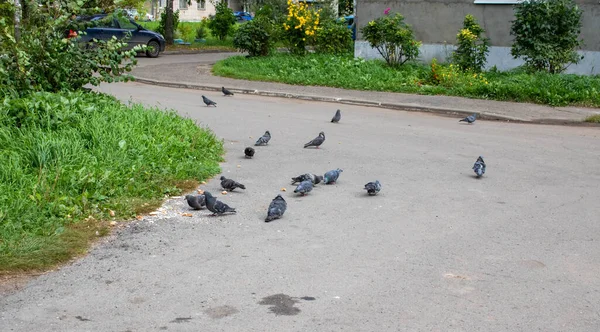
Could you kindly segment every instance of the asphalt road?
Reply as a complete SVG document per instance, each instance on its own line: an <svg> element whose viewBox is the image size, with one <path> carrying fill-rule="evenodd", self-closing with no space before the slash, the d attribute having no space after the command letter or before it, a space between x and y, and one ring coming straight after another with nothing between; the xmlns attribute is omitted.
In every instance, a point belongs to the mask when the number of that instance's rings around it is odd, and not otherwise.
<svg viewBox="0 0 600 332"><path fill-rule="evenodd" d="M193 218L179 215L189 211L180 197L169 200L158 214L128 224L114 236L104 239L85 257L64 268L33 280L26 288L0 300L0 331L471 331L600 331L600 168L599 129L589 128L511 124L480 121L470 126L448 117L343 105L341 124L329 123L337 107L333 104L239 95L227 99L214 92L204 92L218 103L217 109L201 106L201 91L178 90L131 83L106 85L101 89L121 98L175 109L209 127L225 140L227 152L222 168L225 175L246 184L248 190L217 196L240 211L237 215L210 218L207 211L192 212ZM288 179L305 172L321 173L339 167L345 169L336 185L318 186L307 197L295 197ZM263 223L269 201L281 192L289 205L284 219ZM258 147L254 160L243 159L243 150L269 129L273 137L268 147ZM476 180L471 169L478 155L483 155L488 165L484 179ZM380 196L367 197L361 187L366 183L377 179L384 185ZM323 130L327 137L321 149L302 149L303 144ZM218 179L201 187L214 193L220 192Z"/></svg>

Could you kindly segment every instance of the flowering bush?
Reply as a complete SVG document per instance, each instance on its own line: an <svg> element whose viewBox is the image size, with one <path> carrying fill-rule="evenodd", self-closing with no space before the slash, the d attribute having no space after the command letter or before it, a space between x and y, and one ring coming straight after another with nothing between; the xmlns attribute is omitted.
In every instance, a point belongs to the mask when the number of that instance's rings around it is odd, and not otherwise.
<svg viewBox="0 0 600 332"><path fill-rule="evenodd" d="M489 38L483 38L482 35L485 31L477 22L473 16L469 14L465 17L462 28L457 35L458 47L452 56L452 62L458 66L462 71L468 71L481 72L486 62L486 57L489 52Z"/></svg>
<svg viewBox="0 0 600 332"><path fill-rule="evenodd" d="M434 57L431 63L431 69L429 81L430 84L442 86L448 88L452 88L458 86L472 86L475 84L490 84L482 73L464 72L461 67L455 64L450 64L446 66L440 65Z"/></svg>
<svg viewBox="0 0 600 332"><path fill-rule="evenodd" d="M370 22L361 30L365 39L370 43L370 46L376 48L381 55L390 66L402 65L407 61L418 58L419 52L420 42L415 40L412 28L404 22L404 18L401 14L389 15L389 8L385 10L386 15Z"/></svg>
<svg viewBox="0 0 600 332"><path fill-rule="evenodd" d="M320 10L313 10L305 3L295 3L290 0L288 0L288 14L283 26L283 38L290 52L296 54L306 54L306 45L311 43L314 39L319 27Z"/></svg>

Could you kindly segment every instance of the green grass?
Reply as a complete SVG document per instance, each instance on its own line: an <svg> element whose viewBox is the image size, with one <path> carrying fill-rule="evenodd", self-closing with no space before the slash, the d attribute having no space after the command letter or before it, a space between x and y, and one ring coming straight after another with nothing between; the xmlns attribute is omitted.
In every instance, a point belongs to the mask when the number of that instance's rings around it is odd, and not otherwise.
<svg viewBox="0 0 600 332"><path fill-rule="evenodd" d="M246 58L242 56L232 57L218 62L213 68L214 75L243 79L278 82L293 84L336 87L350 89L412 93L420 94L461 96L470 98L537 103L555 106L571 105L600 107L600 76L556 75L541 73L528 73L522 69L518 69L506 72L490 71L476 77L471 74L464 74L447 65L443 65L438 68L438 80L433 79L431 66L423 64L406 64L396 69L387 67L383 61L355 59L350 56L336 56L313 54L301 57L284 54L277 54L270 57L254 58Z"/></svg>
<svg viewBox="0 0 600 332"><path fill-rule="evenodd" d="M585 119L585 122L592 123L600 123L600 115L594 115Z"/></svg>
<svg viewBox="0 0 600 332"><path fill-rule="evenodd" d="M21 99L5 99L0 106L0 274L11 272L48 268L85 251L90 241L107 232L107 221L112 220L126 220L159 206L165 196L191 189L201 181L219 172L218 162L222 160L223 145L210 130L198 127L192 120L182 118L171 112L149 109L137 104L126 106L111 97L94 93L76 92L63 94L40 93Z"/></svg>
<svg viewBox="0 0 600 332"><path fill-rule="evenodd" d="M224 40L220 40L212 35L210 31L204 23L206 33L205 42L195 42L196 36L196 30L204 24L201 22L179 22L177 31L175 31L175 38L184 40L184 42L192 43L192 45L184 46L173 45L178 49L184 47L188 49L208 49L213 50L234 51L232 37L229 37ZM153 21L151 22L136 22L148 30L157 31L159 21ZM173 47L169 48L173 50Z"/></svg>

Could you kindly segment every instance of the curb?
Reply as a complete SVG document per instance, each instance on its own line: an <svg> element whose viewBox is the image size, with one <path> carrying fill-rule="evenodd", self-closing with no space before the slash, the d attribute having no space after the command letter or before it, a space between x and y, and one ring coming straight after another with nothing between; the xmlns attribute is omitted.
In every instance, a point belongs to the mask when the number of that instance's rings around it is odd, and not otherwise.
<svg viewBox="0 0 600 332"><path fill-rule="evenodd" d="M516 123L562 125L569 125L588 126L588 123L581 121L550 119L544 119L524 120L519 118L485 112L469 111L462 109L458 109L430 106L421 106L413 104L393 103L387 103L374 101L331 97L327 97L261 90L234 88L227 89L235 93L255 95L283 98L289 98L313 101L327 102L370 107L374 107L414 112L422 112L450 116L467 116L476 113L479 119L486 120L511 122ZM134 82L152 85L174 88L180 88L210 91L221 91L221 86L179 83L161 81L150 79L134 77Z"/></svg>
<svg viewBox="0 0 600 332"><path fill-rule="evenodd" d="M237 51L235 50L221 50L217 49L211 50L212 49L202 50L203 49L195 50L187 50L183 49L181 50L164 51L160 54L163 55L182 55L199 54L220 53L233 53Z"/></svg>

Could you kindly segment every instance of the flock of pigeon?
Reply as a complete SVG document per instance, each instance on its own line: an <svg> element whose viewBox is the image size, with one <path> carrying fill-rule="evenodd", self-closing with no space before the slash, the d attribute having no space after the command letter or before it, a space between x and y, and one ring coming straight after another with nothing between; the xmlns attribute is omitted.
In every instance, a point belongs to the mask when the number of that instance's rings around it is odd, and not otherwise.
<svg viewBox="0 0 600 332"><path fill-rule="evenodd" d="M339 168L327 172L322 176L310 173L303 174L292 178L292 185L299 183L293 192L303 196L311 192L314 186L322 182L325 184L335 184L343 170ZM189 206L194 209L199 210L205 207L215 215L222 215L228 213L236 213L235 209L213 197L209 191L205 191L201 194L197 195L186 195L185 198ZM277 195L269 205L265 222L269 222L273 220L281 218L287 209L287 204L285 200L281 195ZM228 191L233 191L238 188L243 189L247 189L244 185L224 176L220 176L221 187ZM478 179L485 174L486 164L480 155L472 168ZM369 196L373 196L378 194L382 187L380 181L376 181L365 184L364 188ZM304 144L304 148L313 147L317 148L325 142L325 136L324 132L320 132L318 136L309 142ZM256 141L255 146L267 146L272 136L268 130ZM255 149L251 147L246 147L244 151L246 158L252 158L255 153ZM473 124L476 120L476 113L458 121ZM207 107L212 106L217 107L217 103L202 95L203 101ZM330 122L337 123L341 120L341 111L338 109ZM234 96L232 92L222 86L222 93L226 96Z"/></svg>

